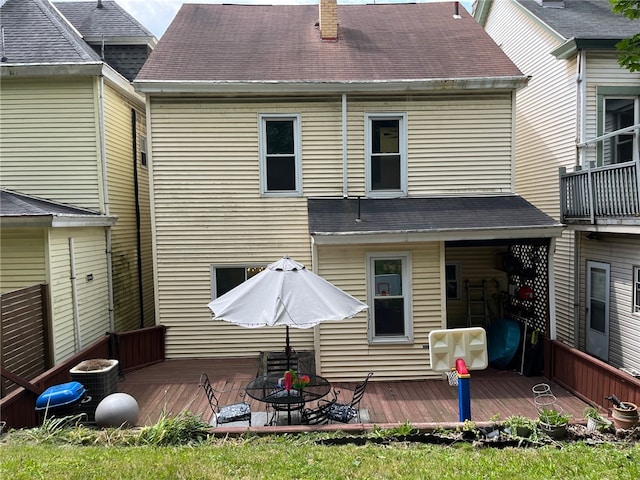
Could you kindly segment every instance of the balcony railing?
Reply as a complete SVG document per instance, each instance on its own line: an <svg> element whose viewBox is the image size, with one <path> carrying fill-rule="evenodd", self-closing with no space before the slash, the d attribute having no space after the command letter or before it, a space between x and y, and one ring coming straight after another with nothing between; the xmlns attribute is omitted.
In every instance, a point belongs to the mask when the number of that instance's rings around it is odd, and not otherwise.
<svg viewBox="0 0 640 480"><path fill-rule="evenodd" d="M635 151L633 161L599 167L595 167L593 163L584 161L586 148L602 143L606 140L621 134L630 133L637 137L640 131L640 123L598 137L577 145L579 149L579 159L580 163L587 166L576 166L575 171L568 173L565 167L560 168L560 202L562 223L601 224L640 224L640 161Z"/></svg>
<svg viewBox="0 0 640 480"><path fill-rule="evenodd" d="M577 169L573 172L567 172L565 168L560 168L560 187L562 219L563 223L571 223L571 221L589 220L590 224L596 224L601 219L605 223L609 223L604 219L633 220L640 220L640 183L638 162L627 162L602 167L581 169Z"/></svg>

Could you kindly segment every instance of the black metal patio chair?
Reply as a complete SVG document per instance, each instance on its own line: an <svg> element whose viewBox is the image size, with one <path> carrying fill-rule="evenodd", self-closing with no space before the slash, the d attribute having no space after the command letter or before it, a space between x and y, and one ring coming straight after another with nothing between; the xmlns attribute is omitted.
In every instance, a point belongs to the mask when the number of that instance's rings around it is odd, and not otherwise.
<svg viewBox="0 0 640 480"><path fill-rule="evenodd" d="M316 408L307 408L302 410L301 415L301 423L307 425L323 425L329 423L329 413L336 403L335 399L328 401L320 401Z"/></svg>
<svg viewBox="0 0 640 480"><path fill-rule="evenodd" d="M202 373L200 376L199 386L203 388L216 421L215 426L222 424L240 421L248 421L248 425L251 426L251 410L249 404L244 401L221 406L219 395L225 393L232 391L238 391L239 396L245 396L241 389L235 389L220 391L213 388L206 373Z"/></svg>
<svg viewBox="0 0 640 480"><path fill-rule="evenodd" d="M344 423L349 423L352 419L356 418L358 423L361 423L360 412L359 406L365 392L369 379L373 374L373 372L369 372L363 382L359 383L355 386L351 400L347 403L342 403L337 401L341 391L334 389L334 394L335 402L330 409L328 415L329 420L332 421Z"/></svg>

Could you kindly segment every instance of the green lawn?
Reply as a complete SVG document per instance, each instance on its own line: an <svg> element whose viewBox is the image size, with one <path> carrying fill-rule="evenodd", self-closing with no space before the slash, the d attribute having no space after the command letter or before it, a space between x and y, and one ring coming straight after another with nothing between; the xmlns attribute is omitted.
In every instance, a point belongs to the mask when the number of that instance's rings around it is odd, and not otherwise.
<svg viewBox="0 0 640 480"><path fill-rule="evenodd" d="M572 479L615 480L640 479L640 444L636 432L624 441L613 436L609 442L599 439L597 444L590 438L560 442L543 437L528 440L502 433L501 442L485 440L471 421L458 430L420 434L407 423L390 430L376 429L362 436L348 436L341 432L258 436L248 433L238 438L210 437L208 424L187 412L173 417L163 415L155 425L136 429L96 429L72 422L69 418L46 420L42 426L33 429L13 430L0 437L0 479L92 480L161 479L418 479ZM414 442L398 441L398 438L413 438ZM439 442L446 439L447 445L434 444L434 439Z"/></svg>
<svg viewBox="0 0 640 480"><path fill-rule="evenodd" d="M640 445L625 446L609 445L591 446L579 443L566 445L561 448L550 446L539 448L475 448L469 442L450 446L393 442L386 445L379 444L327 446L317 444L311 435L218 440L195 446L160 447L154 446L130 447L53 445L46 443L9 442L0 445L0 479L109 479L287 479L510 479L566 479L623 480L640 478Z"/></svg>

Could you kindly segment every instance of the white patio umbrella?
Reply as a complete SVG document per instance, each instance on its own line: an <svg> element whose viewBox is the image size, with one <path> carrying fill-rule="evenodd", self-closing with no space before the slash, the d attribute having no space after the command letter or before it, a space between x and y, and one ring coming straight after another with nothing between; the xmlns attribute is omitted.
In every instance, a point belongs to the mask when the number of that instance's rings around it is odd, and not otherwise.
<svg viewBox="0 0 640 480"><path fill-rule="evenodd" d="M314 273L309 271L301 264L285 255L283 258L269 265L262 271L208 304L216 320L224 320L247 328L286 325L286 345L285 349L288 365L290 356L289 327L302 328L310 328L324 321L337 321L352 317L369 307L365 304Z"/></svg>

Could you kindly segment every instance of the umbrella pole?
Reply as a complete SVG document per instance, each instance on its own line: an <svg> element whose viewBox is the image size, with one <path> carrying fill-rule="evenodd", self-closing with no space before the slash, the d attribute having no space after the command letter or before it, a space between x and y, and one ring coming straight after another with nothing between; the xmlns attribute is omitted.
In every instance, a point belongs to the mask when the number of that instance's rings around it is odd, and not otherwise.
<svg viewBox="0 0 640 480"><path fill-rule="evenodd" d="M286 342L285 353L286 359L287 371L290 370L290 357L291 351L290 346L289 331L289 327L287 324L286 329Z"/></svg>

